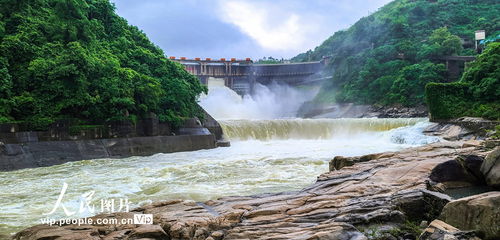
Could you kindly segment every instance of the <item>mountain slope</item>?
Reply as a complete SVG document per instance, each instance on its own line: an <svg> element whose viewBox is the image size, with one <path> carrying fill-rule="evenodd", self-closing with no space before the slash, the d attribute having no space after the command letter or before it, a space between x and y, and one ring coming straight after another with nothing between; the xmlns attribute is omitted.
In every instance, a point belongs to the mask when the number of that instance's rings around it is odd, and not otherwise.
<svg viewBox="0 0 500 240"><path fill-rule="evenodd" d="M75 118L91 122L89 123L126 119L134 120L152 112L157 114L161 121L177 124L185 117L192 117L200 112L195 99L205 89L194 76L189 74L180 66L166 59L162 50L157 47L136 27L128 25L126 20L116 15L112 4L107 0L0 0L0 109L0 122L24 121L34 129L40 129L60 118Z"/></svg>
<svg viewBox="0 0 500 240"><path fill-rule="evenodd" d="M489 36L500 35L500 4L495 0L396 0L388 4L372 15L361 19L347 30L337 32L312 51L300 54L291 60L296 61L305 61L318 60L325 56L332 56L327 70L333 75L332 79L325 84L315 100L319 102L352 102L366 104L390 105L399 104L410 106L420 105L424 104L424 88L427 83L448 81L445 67L438 59L443 56L452 55L474 55L474 30L484 29Z"/></svg>

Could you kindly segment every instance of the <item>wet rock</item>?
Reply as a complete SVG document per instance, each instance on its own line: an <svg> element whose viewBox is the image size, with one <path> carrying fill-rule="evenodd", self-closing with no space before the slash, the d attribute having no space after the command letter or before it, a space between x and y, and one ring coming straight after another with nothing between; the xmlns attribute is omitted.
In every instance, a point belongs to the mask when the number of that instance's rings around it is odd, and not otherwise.
<svg viewBox="0 0 500 240"><path fill-rule="evenodd" d="M463 118L454 119L433 124L425 129L424 132L430 135L439 136L443 137L446 140L454 141L459 140L463 140L484 139L487 135L488 132L495 128L495 126L500 124L500 122L496 121L486 120L481 118L461 117Z"/></svg>
<svg viewBox="0 0 500 240"><path fill-rule="evenodd" d="M329 171L332 171L339 170L344 167L346 166L350 166L354 165L354 158L350 157L337 156L329 162Z"/></svg>
<svg viewBox="0 0 500 240"><path fill-rule="evenodd" d="M483 175L480 170L482 164L484 160L482 157L474 155L458 155L454 160L450 160L440 164L435 167L432 171L430 177L431 180L438 183L455 182L465 182L473 184L480 185L484 183L484 179Z"/></svg>
<svg viewBox="0 0 500 240"><path fill-rule="evenodd" d="M445 206L439 218L440 219L459 229L469 231L475 231L484 236L485 239L500 239L500 192L488 192L481 194L475 195L468 197L459 199L452 201Z"/></svg>
<svg viewBox="0 0 500 240"><path fill-rule="evenodd" d="M485 148L492 149L498 146L500 146L500 140L498 139L488 139L483 142L483 145Z"/></svg>
<svg viewBox="0 0 500 240"><path fill-rule="evenodd" d="M446 204L453 200L450 196L437 192L425 190L422 190L422 191L424 195L424 203L423 208L419 209L424 210L424 214L420 217L417 219L429 219L429 220L437 218ZM420 211L416 209L415 211Z"/></svg>
<svg viewBox="0 0 500 240"><path fill-rule="evenodd" d="M383 106L378 107L376 106L371 106L368 113L364 114L367 115L364 117L371 116L375 116L379 118L407 118L422 117L426 117L429 115L425 106L419 106L414 108L410 108L401 106L391 106L393 107Z"/></svg>
<svg viewBox="0 0 500 240"><path fill-rule="evenodd" d="M216 240L221 240L223 238L224 234L222 231L216 231L212 233L211 232L211 237Z"/></svg>
<svg viewBox="0 0 500 240"><path fill-rule="evenodd" d="M442 221L438 220L434 220L424 231L419 238L421 240L481 240L475 234L474 232L465 232L458 229Z"/></svg>
<svg viewBox="0 0 500 240"><path fill-rule="evenodd" d="M219 140L216 142L216 146L219 147L229 147L231 146L230 141L224 140Z"/></svg>
<svg viewBox="0 0 500 240"><path fill-rule="evenodd" d="M481 147L482 143L482 141L478 140L470 140L463 143L462 148L472 147L476 148Z"/></svg>
<svg viewBox="0 0 500 240"><path fill-rule="evenodd" d="M148 238L162 240L168 240L169 238L168 236L162 228L158 225L141 225L138 227L133 229L128 238L129 240L135 239Z"/></svg>
<svg viewBox="0 0 500 240"><path fill-rule="evenodd" d="M82 239L97 240L101 239L99 233L97 229L91 226L87 227L83 226L78 229L74 228L65 228L57 226L39 225L27 229L21 232L16 234L12 239L21 240L34 240L57 239Z"/></svg>
<svg viewBox="0 0 500 240"><path fill-rule="evenodd" d="M358 157L349 157L337 156L329 162L329 171L339 170L343 168L343 167L350 166L354 165L355 163L364 162L376 159L383 155L384 154L378 153L376 154L370 154Z"/></svg>
<svg viewBox="0 0 500 240"><path fill-rule="evenodd" d="M465 169L469 175L472 175L476 180L476 182L482 185L484 184L484 177L480 169L484 161L484 158L476 155L460 155L454 159L457 161L463 169Z"/></svg>
<svg viewBox="0 0 500 240"><path fill-rule="evenodd" d="M500 147L496 147L492 152L488 154L480 169L480 170L485 177L486 183L490 186L498 188L500 188Z"/></svg>
<svg viewBox="0 0 500 240"><path fill-rule="evenodd" d="M432 181L440 183L445 182L461 181L470 182L474 182L476 181L475 177L468 174L466 170L462 168L462 167L456 160L450 160L440 164L433 169L431 173L430 178Z"/></svg>
<svg viewBox="0 0 500 240"><path fill-rule="evenodd" d="M499 121L489 120L481 118L473 117L461 117L461 118L450 120L449 123L461 126L468 129L472 131L477 135L482 136L484 137L489 130L493 130L496 126L500 124L500 122Z"/></svg>
<svg viewBox="0 0 500 240"><path fill-rule="evenodd" d="M425 106L421 106L414 108L409 108L401 106L381 106L359 105L351 103L335 104L320 104L312 102L305 102L299 109L297 115L301 117L310 118L359 118L363 117L368 118L374 117L383 118L403 118L426 117L429 115Z"/></svg>
<svg viewBox="0 0 500 240"><path fill-rule="evenodd" d="M206 128L214 135L216 140L223 140L223 131L221 125L207 112L201 107L198 109L201 109L203 112L204 116L202 122L202 126Z"/></svg>
<svg viewBox="0 0 500 240"><path fill-rule="evenodd" d="M475 136L473 131L461 126L449 123L434 123L425 129L424 132L425 134L429 135L442 137L443 139L451 141L464 140L468 140L475 139Z"/></svg>
<svg viewBox="0 0 500 240"><path fill-rule="evenodd" d="M438 183L431 181L429 181L428 188L429 190L437 192L444 192L448 190L454 189L458 189L469 188L475 186L474 184L468 182L458 181L453 181Z"/></svg>
<svg viewBox="0 0 500 240"><path fill-rule="evenodd" d="M0 153L3 154L7 154L7 151L6 147L4 143L0 141Z"/></svg>

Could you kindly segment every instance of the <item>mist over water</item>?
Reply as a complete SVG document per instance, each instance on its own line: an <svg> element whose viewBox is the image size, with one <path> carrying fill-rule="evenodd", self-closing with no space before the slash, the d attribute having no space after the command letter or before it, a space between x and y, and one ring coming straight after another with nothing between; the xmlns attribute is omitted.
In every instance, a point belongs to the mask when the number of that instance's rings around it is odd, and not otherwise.
<svg viewBox="0 0 500 240"><path fill-rule="evenodd" d="M299 89L284 85L274 83L268 86L256 84L253 95L246 95L242 97L228 87L222 86L211 86L207 95L200 97L200 105L210 114L216 119L220 120L225 119L267 119L290 118L295 117L298 110L303 103L312 99L318 91L314 88L309 88Z"/></svg>

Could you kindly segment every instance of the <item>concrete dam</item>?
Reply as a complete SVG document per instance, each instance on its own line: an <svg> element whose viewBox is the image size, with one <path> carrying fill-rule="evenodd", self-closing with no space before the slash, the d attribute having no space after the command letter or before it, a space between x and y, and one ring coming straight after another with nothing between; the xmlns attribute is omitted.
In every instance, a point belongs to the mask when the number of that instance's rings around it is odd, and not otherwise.
<svg viewBox="0 0 500 240"><path fill-rule="evenodd" d="M317 84L328 78L321 75L321 72L328 63L328 57L324 57L321 61L294 63L266 64L256 64L249 58L243 60L239 60L232 58L227 60L223 58L216 60L209 58L204 59L198 58L193 59L170 57L170 60L175 61L183 65L187 71L199 78L202 83L208 85L210 79L214 79L223 80L225 86L232 89L240 95L251 94L256 83L267 85L273 82L292 86Z"/></svg>

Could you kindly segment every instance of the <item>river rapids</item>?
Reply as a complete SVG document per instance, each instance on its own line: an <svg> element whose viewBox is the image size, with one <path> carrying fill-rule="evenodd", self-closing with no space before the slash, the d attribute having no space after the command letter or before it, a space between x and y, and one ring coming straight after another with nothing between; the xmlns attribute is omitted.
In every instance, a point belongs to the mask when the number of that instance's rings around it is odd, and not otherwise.
<svg viewBox="0 0 500 240"><path fill-rule="evenodd" d="M122 159L104 159L73 162L55 166L6 172L0 172L0 235L7 235L32 225L38 224L54 206L64 182L68 186L63 202L65 207L78 213L71 217L83 217L100 213L87 211L78 212L84 193L94 191L92 202L99 208L102 199L128 199L132 208L155 201L181 198L202 201L230 195L243 195L298 190L314 182L317 176L328 171L328 161L337 155L353 156L386 151L393 151L437 141L436 137L423 136L422 131L428 124L427 119L303 119L288 118L276 119L220 120L226 138L231 141L231 147L196 151L161 154L145 157L133 157ZM58 219L66 216L60 209L50 216Z"/></svg>

